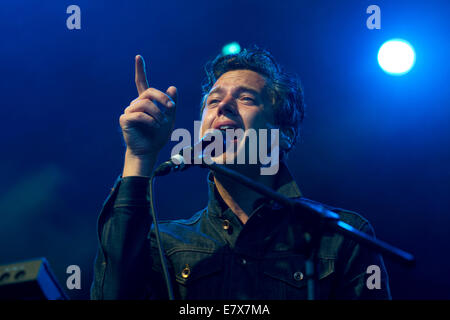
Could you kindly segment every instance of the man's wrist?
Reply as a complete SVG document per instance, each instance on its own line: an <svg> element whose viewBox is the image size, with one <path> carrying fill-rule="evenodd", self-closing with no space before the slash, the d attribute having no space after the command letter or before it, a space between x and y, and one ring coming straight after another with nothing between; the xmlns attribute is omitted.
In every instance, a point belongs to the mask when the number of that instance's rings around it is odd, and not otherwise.
<svg viewBox="0 0 450 320"><path fill-rule="evenodd" d="M134 176L147 177L151 176L159 154L148 154L144 156L138 156L134 155L127 149L125 156L124 168L123 170L122 177Z"/></svg>

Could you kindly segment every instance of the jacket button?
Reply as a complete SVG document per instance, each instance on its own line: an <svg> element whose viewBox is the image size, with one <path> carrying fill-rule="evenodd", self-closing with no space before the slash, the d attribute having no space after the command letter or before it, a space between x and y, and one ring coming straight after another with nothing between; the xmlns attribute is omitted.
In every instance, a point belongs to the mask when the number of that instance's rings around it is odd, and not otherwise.
<svg viewBox="0 0 450 320"><path fill-rule="evenodd" d="M230 227L230 221L225 219L224 221L223 219L223 228L224 230L228 230Z"/></svg>
<svg viewBox="0 0 450 320"><path fill-rule="evenodd" d="M225 219L222 224L224 230L227 231L229 232L227 233L231 233L232 231L232 227L230 221Z"/></svg>
<svg viewBox="0 0 450 320"><path fill-rule="evenodd" d="M186 279L187 278L189 277L191 271L189 266L187 263L185 267L182 271L181 274L182 278Z"/></svg>
<svg viewBox="0 0 450 320"><path fill-rule="evenodd" d="M296 271L293 275L294 279L297 281L301 281L304 277L303 273L299 271Z"/></svg>

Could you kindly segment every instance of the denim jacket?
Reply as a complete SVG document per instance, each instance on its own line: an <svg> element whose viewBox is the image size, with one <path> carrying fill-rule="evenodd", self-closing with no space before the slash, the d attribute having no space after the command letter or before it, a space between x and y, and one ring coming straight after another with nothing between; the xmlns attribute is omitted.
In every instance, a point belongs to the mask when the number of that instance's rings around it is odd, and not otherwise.
<svg viewBox="0 0 450 320"><path fill-rule="evenodd" d="M217 192L210 172L208 177L209 199L207 207L194 214L191 218L158 222L163 246L176 299L307 299L307 286L305 264L306 257L303 225L296 215L269 201L258 203L246 224L242 224L235 214L224 203ZM119 177L104 204L98 220L99 247L94 267L94 278L91 289L91 299L168 299L149 209L149 179L144 177ZM387 273L381 256L337 234L324 233L317 252L318 264L318 299L391 299ZM282 165L277 176L277 191L290 198L303 197L286 166ZM343 221L362 231L374 236L374 232L368 221L356 213L342 209L325 206L330 210L338 214ZM381 287L369 289L367 268L372 265L379 266Z"/></svg>

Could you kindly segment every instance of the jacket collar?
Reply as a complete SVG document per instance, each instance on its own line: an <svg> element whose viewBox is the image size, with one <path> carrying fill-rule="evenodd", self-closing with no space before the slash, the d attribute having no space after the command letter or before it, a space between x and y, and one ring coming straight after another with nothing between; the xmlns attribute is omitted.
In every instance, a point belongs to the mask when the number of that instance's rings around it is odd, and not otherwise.
<svg viewBox="0 0 450 320"><path fill-rule="evenodd" d="M302 197L301 193L298 186L284 161L280 161L280 167L276 177L276 183L275 190L281 194L289 198L297 198ZM211 170L207 175L208 189L208 213L215 215L222 216L222 213L228 208L227 206L220 196L216 188L214 181L214 174ZM274 207L278 206L271 201L269 203Z"/></svg>

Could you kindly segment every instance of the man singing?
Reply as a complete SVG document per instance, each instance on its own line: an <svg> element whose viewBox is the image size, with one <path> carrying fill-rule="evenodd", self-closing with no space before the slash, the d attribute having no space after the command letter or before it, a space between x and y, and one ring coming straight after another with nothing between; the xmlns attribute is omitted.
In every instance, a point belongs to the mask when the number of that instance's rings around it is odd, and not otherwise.
<svg viewBox="0 0 450 320"><path fill-rule="evenodd" d="M304 222L293 212L224 176L210 172L207 178L209 197L207 206L186 220L175 220L158 223L175 299L307 299L307 284L305 262L308 257ZM174 125L177 102L177 90L173 85L164 92L148 86L143 58L136 56L136 83L138 95L119 118L126 146L125 158L123 171L105 202L98 221L99 247L94 269L95 273L91 293L92 299L167 299L168 295L149 209L149 183L160 151L170 138ZM253 164L224 161L225 157L235 158L242 152L251 150L245 138L234 141L233 150L215 155L214 160L290 198L306 200L301 194L286 165L287 154L296 143L304 113L303 93L298 78L284 71L267 51L255 47L232 55L220 56L206 64L206 80L203 86L200 137L210 130L268 130L279 129L279 167L275 174L261 174L261 163ZM391 299L388 278L381 256L338 234L323 233L317 251L317 299ZM354 212L326 206L330 210L338 214L341 220L361 231L374 235L373 229L367 220ZM367 284L369 266L378 266L380 282L374 287Z"/></svg>

